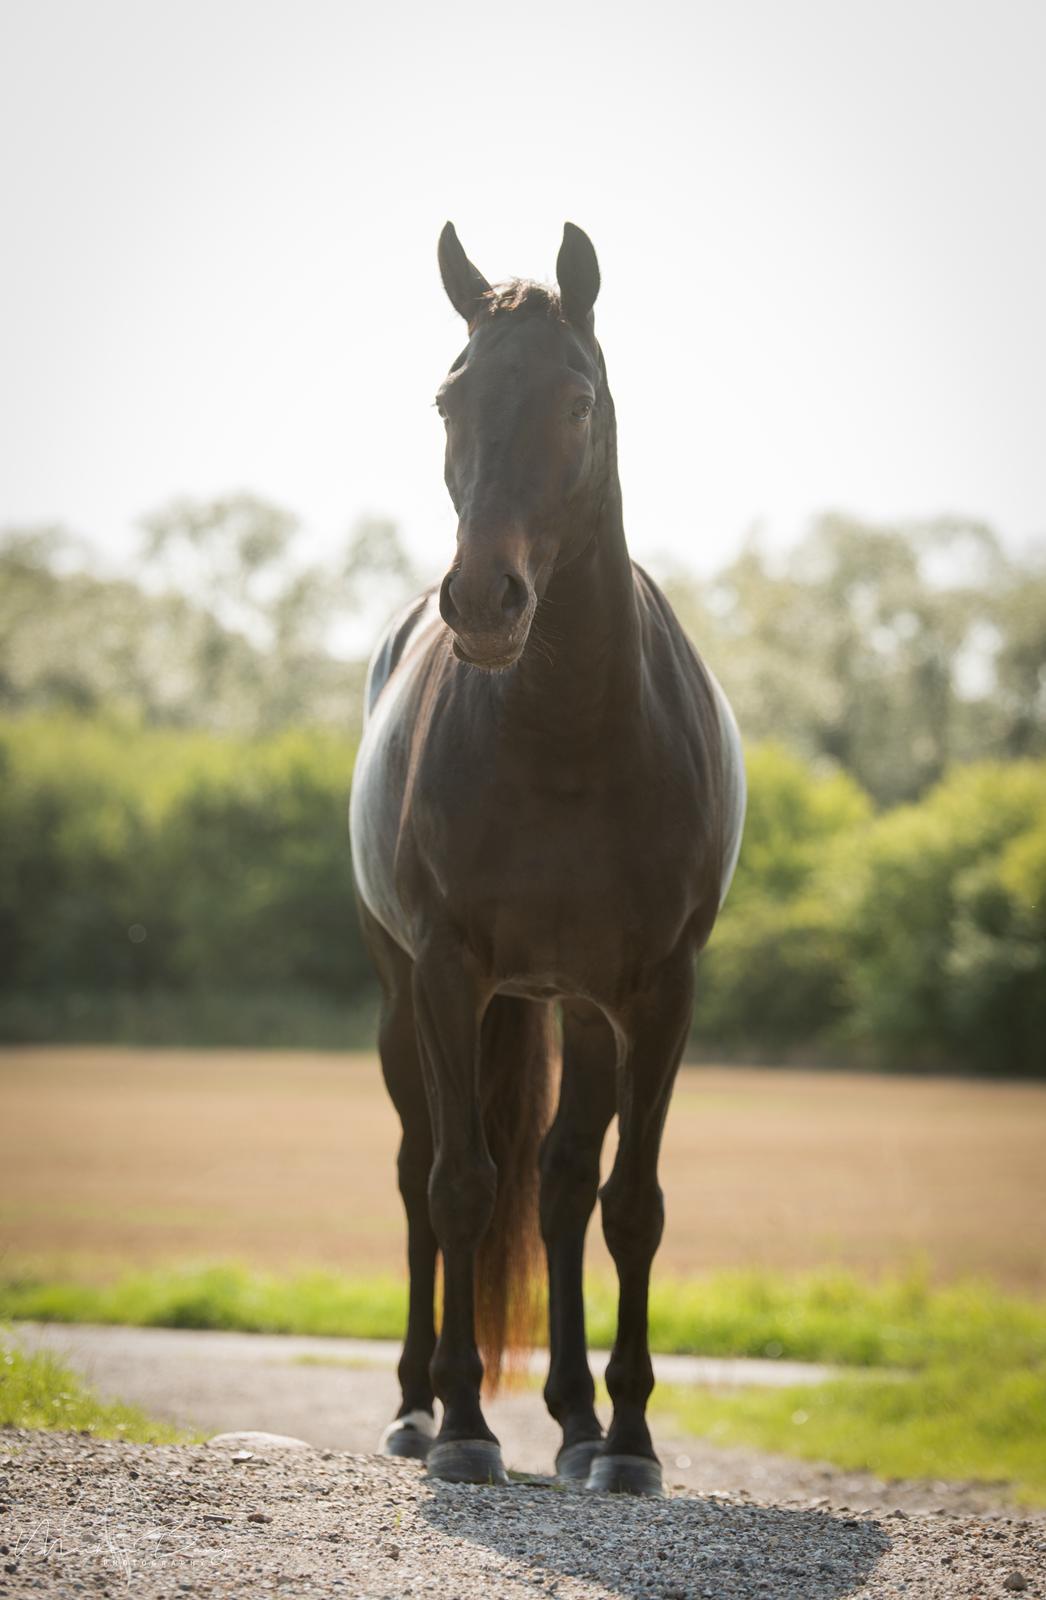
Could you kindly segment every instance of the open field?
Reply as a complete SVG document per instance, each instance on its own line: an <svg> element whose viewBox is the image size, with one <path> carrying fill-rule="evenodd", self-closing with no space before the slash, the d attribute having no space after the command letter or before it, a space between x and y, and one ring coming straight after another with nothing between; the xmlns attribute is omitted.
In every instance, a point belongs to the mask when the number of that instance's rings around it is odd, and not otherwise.
<svg viewBox="0 0 1046 1600"><path fill-rule="evenodd" d="M403 1231L394 1176L397 1125L373 1057L367 1055L44 1047L0 1052L0 1249L5 1259L106 1275L126 1267L218 1258L281 1269L314 1264L362 1272L399 1271ZM1023 1291L1046 1291L1046 1085L736 1068L685 1068L670 1112L662 1168L669 1216L659 1270L688 1275L724 1267L797 1269L836 1263L866 1274L923 1264L935 1279L977 1275ZM609 1265L597 1226L592 1233L592 1266Z"/></svg>

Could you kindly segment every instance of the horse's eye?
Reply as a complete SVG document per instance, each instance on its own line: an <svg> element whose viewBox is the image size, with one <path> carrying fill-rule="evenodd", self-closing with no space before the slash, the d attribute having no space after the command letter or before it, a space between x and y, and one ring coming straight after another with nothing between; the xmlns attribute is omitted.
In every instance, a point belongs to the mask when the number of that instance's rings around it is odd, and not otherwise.
<svg viewBox="0 0 1046 1600"><path fill-rule="evenodd" d="M588 397L579 397L573 404L571 410L571 415L575 420L580 421L587 419L590 415L592 411L594 402Z"/></svg>
<svg viewBox="0 0 1046 1600"><path fill-rule="evenodd" d="M446 419L446 413L441 399L438 395L433 403L440 417Z"/></svg>

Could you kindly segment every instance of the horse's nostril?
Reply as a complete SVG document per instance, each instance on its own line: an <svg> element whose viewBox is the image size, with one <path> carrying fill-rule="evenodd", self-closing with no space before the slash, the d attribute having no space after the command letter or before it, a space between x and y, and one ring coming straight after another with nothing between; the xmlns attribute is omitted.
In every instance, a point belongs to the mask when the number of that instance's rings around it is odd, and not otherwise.
<svg viewBox="0 0 1046 1600"><path fill-rule="evenodd" d="M458 611L454 601L452 591L455 574L452 572L448 572L441 583L439 598L439 609L442 617L447 624L453 627L458 618Z"/></svg>
<svg viewBox="0 0 1046 1600"><path fill-rule="evenodd" d="M525 609L527 596L525 587L519 579L510 574L506 574L501 599L501 610L506 616L519 617Z"/></svg>

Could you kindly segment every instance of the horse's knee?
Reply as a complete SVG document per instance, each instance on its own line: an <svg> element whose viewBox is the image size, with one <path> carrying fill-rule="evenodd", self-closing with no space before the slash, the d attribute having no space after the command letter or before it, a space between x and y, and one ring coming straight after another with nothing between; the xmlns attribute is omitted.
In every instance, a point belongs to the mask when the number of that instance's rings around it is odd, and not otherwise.
<svg viewBox="0 0 1046 1600"><path fill-rule="evenodd" d="M664 1225L664 1202L662 1190L656 1179L642 1184L615 1182L613 1174L600 1193L604 1238L616 1264L652 1259L660 1242Z"/></svg>
<svg viewBox="0 0 1046 1600"><path fill-rule="evenodd" d="M540 1220L542 1236L546 1244L586 1224L595 1204L599 1180L599 1153L568 1140L550 1135L543 1145L540 1162Z"/></svg>
<svg viewBox="0 0 1046 1600"><path fill-rule="evenodd" d="M441 1248L474 1248L488 1228L493 1214L497 1185L497 1169L489 1156L464 1157L458 1154L453 1161L441 1156L433 1162L428 1183L428 1198L431 1221Z"/></svg>
<svg viewBox="0 0 1046 1600"><path fill-rule="evenodd" d="M410 1137L405 1134L400 1145L397 1161L398 1187L408 1213L413 1214L417 1208L427 1206L429 1181L433 1157L431 1140L427 1135L422 1138Z"/></svg>

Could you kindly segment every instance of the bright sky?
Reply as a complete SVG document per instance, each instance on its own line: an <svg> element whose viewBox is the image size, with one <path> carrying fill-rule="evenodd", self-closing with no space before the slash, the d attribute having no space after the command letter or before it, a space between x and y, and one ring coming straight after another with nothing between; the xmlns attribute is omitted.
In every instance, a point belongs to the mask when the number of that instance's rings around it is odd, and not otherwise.
<svg viewBox="0 0 1046 1600"><path fill-rule="evenodd" d="M354 516L369 510L395 516L422 564L438 571L452 551L454 518L442 482L442 429L430 401L464 334L438 283L435 240L448 216L486 277L552 276L564 218L591 233L604 275L596 319L617 404L626 520L633 548L708 568L731 554L756 520L774 545L792 541L812 513L830 506L878 519L958 511L988 518L1018 548L1046 535L1046 92L1046 8L1040 0L734 0L402 4L402 0L13 0L0 22L0 522L59 520L94 538L118 567L134 547L133 518L172 496L250 488L301 513L317 554L335 550Z"/></svg>

